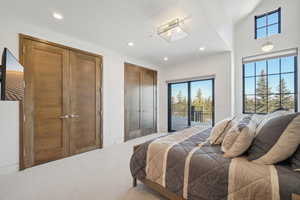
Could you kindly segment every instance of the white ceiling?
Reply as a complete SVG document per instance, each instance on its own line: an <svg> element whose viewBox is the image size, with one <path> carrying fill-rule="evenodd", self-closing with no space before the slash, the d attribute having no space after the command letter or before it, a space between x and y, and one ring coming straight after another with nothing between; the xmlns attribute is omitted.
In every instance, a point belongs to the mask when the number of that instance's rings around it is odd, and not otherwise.
<svg viewBox="0 0 300 200"><path fill-rule="evenodd" d="M159 65L167 64L163 60L164 57L169 57L168 64L182 62L204 55L230 50L230 30L232 30L232 21L235 22L251 12L261 0L50 0L28 0L24 1L14 0L10 0L0 7L14 11L6 13L17 15L32 24L43 27L98 45L109 48L122 54L146 61ZM155 33L156 27L168 21L178 17L183 18L188 17L185 27L189 34L187 38L170 44L158 37ZM63 14L64 18L61 22L53 19L52 14L54 11ZM199 52L199 46L206 46L206 52ZM127 42L134 42L134 47L128 47Z"/></svg>
<svg viewBox="0 0 300 200"><path fill-rule="evenodd" d="M224 8L228 15L232 18L234 22L237 22L250 13L257 7L262 0L221 0Z"/></svg>

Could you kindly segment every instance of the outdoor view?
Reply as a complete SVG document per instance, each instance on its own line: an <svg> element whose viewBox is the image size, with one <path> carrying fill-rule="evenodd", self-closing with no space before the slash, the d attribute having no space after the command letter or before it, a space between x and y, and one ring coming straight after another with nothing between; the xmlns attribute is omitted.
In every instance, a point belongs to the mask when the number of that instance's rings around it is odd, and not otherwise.
<svg viewBox="0 0 300 200"><path fill-rule="evenodd" d="M295 59L294 55L289 57L285 57L261 61L252 63L248 63L244 65L244 111L247 113L268 113L278 109L290 109L295 110L295 96L296 92L295 83Z"/></svg>
<svg viewBox="0 0 300 200"><path fill-rule="evenodd" d="M189 126L201 125L206 126L211 126L213 121L213 80L203 80L201 81L197 81L181 83L171 84L171 129L174 130L180 130L185 128ZM190 107L190 116L188 116L189 110ZM190 86L190 95L188 89ZM188 97L190 96L190 101L189 101Z"/></svg>

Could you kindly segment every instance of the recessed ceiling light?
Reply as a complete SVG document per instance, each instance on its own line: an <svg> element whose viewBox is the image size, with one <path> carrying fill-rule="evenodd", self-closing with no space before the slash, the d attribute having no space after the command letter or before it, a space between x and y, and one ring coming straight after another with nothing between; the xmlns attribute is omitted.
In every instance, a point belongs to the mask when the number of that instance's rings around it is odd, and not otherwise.
<svg viewBox="0 0 300 200"><path fill-rule="evenodd" d="M204 45L203 47L200 47L199 49L200 51L204 51L205 49Z"/></svg>
<svg viewBox="0 0 300 200"><path fill-rule="evenodd" d="M129 42L128 45L129 46L134 46L134 43L133 42Z"/></svg>
<svg viewBox="0 0 300 200"><path fill-rule="evenodd" d="M54 12L53 15L54 18L60 20L64 19L62 18L64 17L60 14L56 12Z"/></svg>
<svg viewBox="0 0 300 200"><path fill-rule="evenodd" d="M168 57L164 57L164 61L168 61L169 60Z"/></svg>

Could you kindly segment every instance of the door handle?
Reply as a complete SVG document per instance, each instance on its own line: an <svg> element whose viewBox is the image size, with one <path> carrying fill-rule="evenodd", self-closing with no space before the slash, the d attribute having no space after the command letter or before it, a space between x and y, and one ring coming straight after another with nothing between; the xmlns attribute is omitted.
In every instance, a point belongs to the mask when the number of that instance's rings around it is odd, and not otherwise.
<svg viewBox="0 0 300 200"><path fill-rule="evenodd" d="M80 116L79 115L71 114L70 117L73 118L79 118Z"/></svg>
<svg viewBox="0 0 300 200"><path fill-rule="evenodd" d="M61 118L59 119L68 119L69 117L69 115L64 115L59 117Z"/></svg>

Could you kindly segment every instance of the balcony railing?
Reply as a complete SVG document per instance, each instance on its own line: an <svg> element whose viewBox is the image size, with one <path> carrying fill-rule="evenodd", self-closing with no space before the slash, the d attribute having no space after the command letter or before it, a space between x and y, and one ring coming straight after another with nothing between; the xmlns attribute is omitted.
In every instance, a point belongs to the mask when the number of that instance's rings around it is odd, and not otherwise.
<svg viewBox="0 0 300 200"><path fill-rule="evenodd" d="M191 109L191 121L196 122L208 122L212 121L213 113L209 111L203 111L198 108L194 106L192 106ZM185 111L174 111L172 112L172 116L176 116L184 118L187 118L187 110L183 110Z"/></svg>

